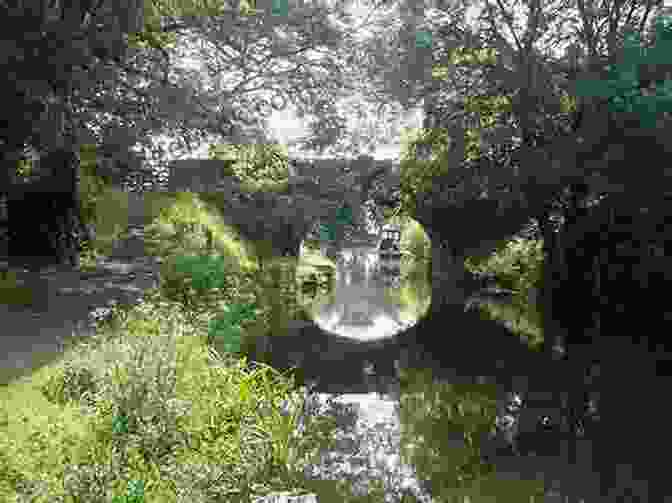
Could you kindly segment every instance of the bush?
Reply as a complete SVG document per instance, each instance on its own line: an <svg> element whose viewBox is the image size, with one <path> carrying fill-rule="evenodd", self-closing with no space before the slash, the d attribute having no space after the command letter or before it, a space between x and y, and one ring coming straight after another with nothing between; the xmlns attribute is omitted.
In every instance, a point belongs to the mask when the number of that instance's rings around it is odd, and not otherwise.
<svg viewBox="0 0 672 503"><path fill-rule="evenodd" d="M233 284L228 281L229 271L224 258L219 256L211 256L199 255L193 256L183 255L174 257L165 264L161 277L161 292L167 300L179 302L186 308L195 312L201 312L205 309L218 308L218 301L223 300L222 290L228 290Z"/></svg>
<svg viewBox="0 0 672 503"><path fill-rule="evenodd" d="M255 321L259 315L264 319L267 311L258 307L257 294L253 277L235 273L225 257L199 255L195 256L176 256L166 266L159 288L163 298L180 304L189 315L189 321L196 324L200 322L207 323L208 331L208 340L226 352L238 352L240 345L240 334L243 328L247 328L248 322Z"/></svg>
<svg viewBox="0 0 672 503"><path fill-rule="evenodd" d="M183 358L201 360L200 353L189 351L173 353L163 337L143 335L141 329L128 339L129 344L119 348L125 358L116 360L116 370L102 372L96 404L89 425L92 438L77 443L58 480L63 480L63 489L68 495L85 501L108 502L111 494L113 502L186 501L175 497L179 493L193 501L247 501L254 486L259 491L295 489L300 480L297 473L287 469L296 462L302 468L316 440L294 436L303 405L291 379L286 379L268 366L249 371L243 359L224 368L216 365L205 369L188 366L197 374L180 376L179 381L193 392L193 396L204 396L209 399L203 403L174 399L178 378L172 367ZM240 309L227 311L232 319L251 312ZM240 436L240 445L233 444ZM296 405L285 408L290 402Z"/></svg>
<svg viewBox="0 0 672 503"><path fill-rule="evenodd" d="M542 241L517 238L508 242L504 248L480 262L467 258L465 264L471 272L481 275L494 275L501 286L516 291L521 295L526 296L531 287L537 285L540 278L541 268L543 260Z"/></svg>
<svg viewBox="0 0 672 503"><path fill-rule="evenodd" d="M237 304L232 306L222 306L221 312L215 319L210 322L208 334L208 343L212 343L216 349L221 349L227 353L239 353L241 346L242 324L248 320L252 320L256 318L257 306L254 304Z"/></svg>

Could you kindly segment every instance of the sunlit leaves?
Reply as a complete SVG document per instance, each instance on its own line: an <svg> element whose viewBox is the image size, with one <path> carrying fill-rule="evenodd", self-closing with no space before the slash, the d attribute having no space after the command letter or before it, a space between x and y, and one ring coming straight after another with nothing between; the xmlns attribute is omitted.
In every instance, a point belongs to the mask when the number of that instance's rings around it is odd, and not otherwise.
<svg viewBox="0 0 672 503"><path fill-rule="evenodd" d="M567 94L563 94L560 99L561 101L561 112L566 113L571 113L577 111L577 102L575 98Z"/></svg>
<svg viewBox="0 0 672 503"><path fill-rule="evenodd" d="M234 162L231 167L234 173L241 181L255 186L259 186L286 181L288 177L288 161L286 148L278 145L265 145L261 144L251 145L212 145L209 149L211 159L232 159Z"/></svg>
<svg viewBox="0 0 672 503"><path fill-rule="evenodd" d="M470 64L473 65L479 65L494 64L497 60L498 51L490 48L478 49L474 49L467 47L460 47L453 51L451 60L453 64L460 65Z"/></svg>
<svg viewBox="0 0 672 503"><path fill-rule="evenodd" d="M396 103L379 103L369 100L361 93L354 94L338 99L338 107L324 109L326 113L310 124L313 136L310 140L303 143L303 150L316 149L323 154L351 159L361 155L367 155L372 153L377 145L386 145L395 142L402 121L403 109Z"/></svg>
<svg viewBox="0 0 672 503"><path fill-rule="evenodd" d="M470 112L479 113L480 127L484 128L493 127L499 115L511 111L511 99L505 96L474 96L465 98L465 109Z"/></svg>
<svg viewBox="0 0 672 503"><path fill-rule="evenodd" d="M168 1L146 0L143 6L144 30L128 34L128 42L130 46L146 49L151 48L157 49L162 47L167 48L174 47L176 42L176 34L163 32L161 28L161 18L164 16L173 15L177 12L174 5L168 5ZM185 3L184 9L189 8Z"/></svg>
<svg viewBox="0 0 672 503"><path fill-rule="evenodd" d="M503 286L508 287L515 291L527 293L531 287L535 286L539 280L543 258L542 241L517 238L506 243L504 247L480 262L469 258L466 262L469 269L482 274L487 272L495 274L502 282Z"/></svg>
<svg viewBox="0 0 672 503"><path fill-rule="evenodd" d="M448 149L449 141L446 135L436 127L430 130L418 133L405 135L404 155L400 164L401 173L400 184L402 213L414 216L417 193L427 192L431 188L433 178L447 172L450 167L446 164L436 159L424 160L418 160L415 155L414 149L417 144L430 144L432 148L432 153L439 157Z"/></svg>
<svg viewBox="0 0 672 503"><path fill-rule="evenodd" d="M447 79L450 74L450 71L448 67L443 65L435 65L432 69L432 78L444 80Z"/></svg>

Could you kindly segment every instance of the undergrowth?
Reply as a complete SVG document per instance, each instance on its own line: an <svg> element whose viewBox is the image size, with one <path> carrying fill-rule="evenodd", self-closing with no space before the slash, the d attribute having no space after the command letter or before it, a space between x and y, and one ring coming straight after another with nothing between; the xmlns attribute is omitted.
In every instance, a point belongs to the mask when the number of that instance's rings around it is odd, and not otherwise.
<svg viewBox="0 0 672 503"><path fill-rule="evenodd" d="M33 372L29 377L0 389L0 501L46 503L248 502L270 494L300 495L308 493L319 494L319 502L340 501L355 503L380 499L382 493L354 496L348 475L340 473L335 480L316 479L311 473L337 441L334 432L341 427L337 413L312 413L307 389L298 386L293 371L282 372L261 363L248 361L240 349L249 334L264 334L277 324L288 309L269 281L248 259L228 233L213 223L212 214L202 218L197 207L187 217L210 229L215 242L207 251L200 249L194 234L200 227L180 223L179 212L162 211L162 217L172 215L179 225L155 222L156 239L167 241L159 286L145 293L138 305L114 307L108 317L97 325L96 334L73 347L61 361ZM264 274L280 274L280 268L268 267ZM185 232L174 232L181 224Z"/></svg>
<svg viewBox="0 0 672 503"><path fill-rule="evenodd" d="M116 308L91 339L76 345L62 361L0 390L2 421L0 425L0 501L116 503L249 501L254 497L281 491L301 495L303 472L322 436L296 435L304 397L291 376L259 363L248 362L239 352L246 327L262 319L269 307L261 304L255 271L239 267L232 255L191 253L186 250L166 257L159 287L146 293L139 305Z"/></svg>

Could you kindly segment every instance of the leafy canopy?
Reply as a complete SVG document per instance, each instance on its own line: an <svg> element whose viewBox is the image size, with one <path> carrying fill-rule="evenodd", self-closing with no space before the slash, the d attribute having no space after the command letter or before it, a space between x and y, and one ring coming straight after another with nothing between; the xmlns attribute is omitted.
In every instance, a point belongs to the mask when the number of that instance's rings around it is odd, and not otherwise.
<svg viewBox="0 0 672 503"><path fill-rule="evenodd" d="M276 186L286 183L289 175L288 164L288 152L285 146L277 144L218 144L208 146L208 154L210 159L228 160L232 161L230 167L232 174L238 178L249 188L253 190L261 190L265 187Z"/></svg>
<svg viewBox="0 0 672 503"><path fill-rule="evenodd" d="M650 94L644 94L640 84L642 79L641 70L642 65L660 65L669 63L669 55L672 50L672 26L669 19L660 16L656 22L656 42L654 46L647 49L642 47L639 34L631 32L627 34L623 51L622 62L609 68L609 79L597 81L591 80L581 80L576 83L576 94L580 96L589 96L606 98L617 112L635 113L639 115L641 126L646 127L656 127L657 113L672 112L672 81L668 78L655 84L655 90Z"/></svg>

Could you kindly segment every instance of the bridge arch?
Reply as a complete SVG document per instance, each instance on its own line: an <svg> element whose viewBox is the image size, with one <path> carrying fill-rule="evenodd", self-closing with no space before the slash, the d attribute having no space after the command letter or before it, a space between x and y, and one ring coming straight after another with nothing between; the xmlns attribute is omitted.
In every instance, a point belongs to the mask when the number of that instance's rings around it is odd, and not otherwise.
<svg viewBox="0 0 672 503"><path fill-rule="evenodd" d="M333 222L338 207L345 201L355 210L352 220L361 225L374 184L382 184L391 189L399 185L399 163L389 160L380 161L364 156L357 159L290 159L288 165L289 174L286 190L275 193L250 193L245 191L239 180L231 176L229 160L209 159L183 159L172 161L167 166L167 178L160 189L169 192L190 191L196 193L219 193L225 195L226 208L223 215L226 223L236 228L243 238L269 241L278 255L299 257L301 243L306 235L314 231L318 222ZM376 227L383 222L375 222Z"/></svg>

